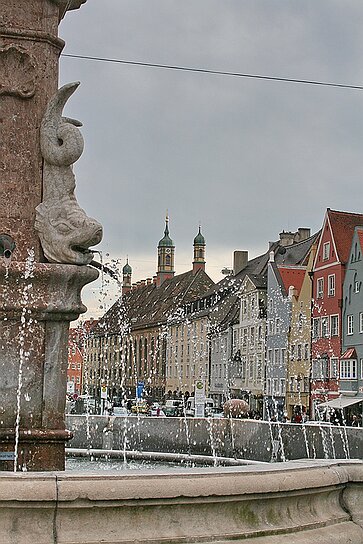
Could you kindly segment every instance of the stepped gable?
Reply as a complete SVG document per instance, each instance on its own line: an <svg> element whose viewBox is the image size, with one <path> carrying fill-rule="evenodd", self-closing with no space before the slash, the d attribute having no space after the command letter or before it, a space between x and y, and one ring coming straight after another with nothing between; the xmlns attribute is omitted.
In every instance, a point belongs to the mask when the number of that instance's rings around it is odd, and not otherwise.
<svg viewBox="0 0 363 544"><path fill-rule="evenodd" d="M156 284L135 287L115 303L100 321L95 334L113 334L118 333L127 325L133 330L165 324L168 318L178 307L189 303L201 297L214 283L202 269L194 274L192 270L165 280L158 288Z"/></svg>
<svg viewBox="0 0 363 544"><path fill-rule="evenodd" d="M332 210L328 208L327 213L335 244L338 255L338 258L340 262L345 264L348 260L350 251L353 234L356 226L363 226L363 214L362 214Z"/></svg>

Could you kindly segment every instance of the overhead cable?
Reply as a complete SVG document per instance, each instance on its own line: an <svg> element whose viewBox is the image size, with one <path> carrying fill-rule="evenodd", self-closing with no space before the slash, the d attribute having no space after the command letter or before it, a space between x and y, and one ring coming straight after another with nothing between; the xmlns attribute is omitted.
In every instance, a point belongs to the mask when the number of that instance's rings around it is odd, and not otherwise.
<svg viewBox="0 0 363 544"><path fill-rule="evenodd" d="M119 64L139 66L164 69L215 75L252 79L294 83L299 84L330 87L357 90L363 90L363 86L358 85L310 80L303 79L264 75L225 71L173 65L136 61L90 56L86 55L66 54L65 53L60 56L69 58Z"/></svg>

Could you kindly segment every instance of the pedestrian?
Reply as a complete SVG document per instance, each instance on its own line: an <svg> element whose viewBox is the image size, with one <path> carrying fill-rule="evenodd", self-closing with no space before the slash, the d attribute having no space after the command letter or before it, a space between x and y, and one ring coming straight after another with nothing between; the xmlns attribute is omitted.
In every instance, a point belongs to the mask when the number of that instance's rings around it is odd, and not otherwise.
<svg viewBox="0 0 363 544"><path fill-rule="evenodd" d="M360 424L359 417L358 419L357 415L353 415L352 420L351 426L355 427L359 427L361 426Z"/></svg>

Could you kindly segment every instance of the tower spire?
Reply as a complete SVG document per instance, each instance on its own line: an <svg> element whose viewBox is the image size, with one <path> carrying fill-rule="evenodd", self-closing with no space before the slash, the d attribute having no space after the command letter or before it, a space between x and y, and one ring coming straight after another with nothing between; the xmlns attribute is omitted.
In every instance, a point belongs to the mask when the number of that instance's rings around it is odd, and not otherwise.
<svg viewBox="0 0 363 544"><path fill-rule="evenodd" d="M130 291L131 290L132 282L131 284L132 269L130 265L129 266L128 255L127 257L127 261L122 270L123 276L122 291L122 295L124 295Z"/></svg>
<svg viewBox="0 0 363 544"><path fill-rule="evenodd" d="M195 275L199 269L205 270L205 248L206 246L205 239L201 232L201 225L199 224L198 234L194 239L193 247L194 247L193 271Z"/></svg>
<svg viewBox="0 0 363 544"><path fill-rule="evenodd" d="M159 286L167 279L173 277L175 273L174 268L174 259L175 247L173 242L169 234L169 216L168 212L166 213L165 224L164 237L159 241L158 248L158 257L157 280L157 285Z"/></svg>

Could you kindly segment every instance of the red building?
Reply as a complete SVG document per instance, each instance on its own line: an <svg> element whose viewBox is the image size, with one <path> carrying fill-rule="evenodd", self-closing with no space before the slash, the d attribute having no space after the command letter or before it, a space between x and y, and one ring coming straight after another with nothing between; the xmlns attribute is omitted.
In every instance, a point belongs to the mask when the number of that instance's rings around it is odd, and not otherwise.
<svg viewBox="0 0 363 544"><path fill-rule="evenodd" d="M314 417L317 404L337 397L339 386L339 362L342 346L342 294L345 271L345 266L349 257L350 249L355 226L363 225L363 214L335 211L328 208L326 212L313 267L312 274L313 287L312 314L312 351L311 398L312 413Z"/></svg>
<svg viewBox="0 0 363 544"><path fill-rule="evenodd" d="M97 321L92 319L83 322L75 328L70 328L69 332L68 347L68 357L67 380L67 392L72 395L75 394L80 395L82 392L83 360L85 341L92 327L96 325Z"/></svg>

